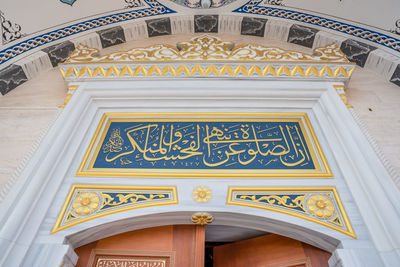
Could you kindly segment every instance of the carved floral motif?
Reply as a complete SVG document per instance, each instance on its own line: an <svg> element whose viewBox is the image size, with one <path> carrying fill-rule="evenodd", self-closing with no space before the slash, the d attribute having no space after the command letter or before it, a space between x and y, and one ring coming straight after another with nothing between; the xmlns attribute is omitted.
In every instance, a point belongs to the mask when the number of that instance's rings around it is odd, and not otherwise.
<svg viewBox="0 0 400 267"><path fill-rule="evenodd" d="M52 231L53 233L83 222L102 216L136 208L140 208L158 205L177 204L176 187L159 187L155 188L149 187L111 186L74 185L71 189L69 195Z"/></svg>
<svg viewBox="0 0 400 267"><path fill-rule="evenodd" d="M256 44L243 44L235 46L233 42L221 40L219 38L207 35L203 35L187 41L180 42L175 46L164 44L153 45L145 48L135 48L125 52L117 52L102 56L96 56L100 53L97 49L88 47L80 44L64 64L79 63L113 63L155 61L194 61L198 60L215 61L262 61L266 62L273 61L281 61L312 62L316 61L321 62L337 62L350 63L336 44L332 44L325 47L315 49L312 55L300 52L289 51L273 47L267 47Z"/></svg>
<svg viewBox="0 0 400 267"><path fill-rule="evenodd" d="M194 200L195 200L200 203L205 203L209 201L212 197L212 193L210 189L206 186L200 186L196 188L195 189L193 192L193 196Z"/></svg>
<svg viewBox="0 0 400 267"><path fill-rule="evenodd" d="M304 189L294 188L281 189L269 188L229 188L228 204L253 207L280 212L315 222L326 226L346 234L355 238L354 232L345 212L335 188L332 187L328 188L308 188Z"/></svg>
<svg viewBox="0 0 400 267"><path fill-rule="evenodd" d="M197 214L193 214L191 218L192 222L197 225L205 225L209 224L213 222L213 216L207 213L195 213Z"/></svg>

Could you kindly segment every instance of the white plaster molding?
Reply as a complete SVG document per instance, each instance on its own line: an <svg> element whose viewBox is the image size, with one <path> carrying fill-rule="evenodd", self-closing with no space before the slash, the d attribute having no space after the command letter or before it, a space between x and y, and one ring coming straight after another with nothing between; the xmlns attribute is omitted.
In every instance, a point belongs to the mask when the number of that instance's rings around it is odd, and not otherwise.
<svg viewBox="0 0 400 267"><path fill-rule="evenodd" d="M268 19L267 24L266 22L264 37L265 38L287 42L289 34L290 29L293 24L294 23L290 23L279 20L273 19Z"/></svg>
<svg viewBox="0 0 400 267"><path fill-rule="evenodd" d="M243 18L242 16L232 15L227 15L221 14L223 15L219 15L219 21L218 25L219 29L218 28L218 33L223 34L227 34L227 33L236 35L240 35L241 33L241 25Z"/></svg>
<svg viewBox="0 0 400 267"><path fill-rule="evenodd" d="M54 124L59 116L61 112L60 108L54 117L48 124L40 133L38 137L33 144L30 149L27 153L23 158L14 172L11 177L3 187L1 191L0 192L0 203L2 203L13 186L21 175L27 165L39 147L42 141L50 129ZM1 215L0 217L0 222L1 220Z"/></svg>
<svg viewBox="0 0 400 267"><path fill-rule="evenodd" d="M53 127L59 131L53 130L49 132L42 142L35 155L29 163L15 185L12 188L7 197L2 203L0 213L2 215L0 223L0 246L2 253L0 260L0 265L9 266L19 266L32 243L49 206L51 206L54 194L48 192L55 192L61 184L65 171L69 168L62 164L62 153L66 149L65 145L70 141L73 135L75 123L79 121L82 116L85 112L89 99L81 96L74 100L86 102L78 108L69 111L68 113L64 112L60 115ZM55 171L55 165L60 166ZM41 164L46 161L49 164ZM64 109L67 110L71 105ZM74 101L72 99L69 104Z"/></svg>
<svg viewBox="0 0 400 267"><path fill-rule="evenodd" d="M192 15L182 15L178 16L172 16L170 17L171 25L171 30L172 34L187 34L194 33L194 16Z"/></svg>
<svg viewBox="0 0 400 267"><path fill-rule="evenodd" d="M399 189L400 191L400 176L389 161L388 160L375 139L370 133L368 129L357 113L354 109L349 109L350 114L352 115L355 121L363 133L381 161L383 165L384 165L392 179Z"/></svg>
<svg viewBox="0 0 400 267"><path fill-rule="evenodd" d="M324 47L327 45L334 43L338 45L338 47L340 47L343 41L347 39L345 37L328 32L324 31L318 31L315 37L312 48Z"/></svg>
<svg viewBox="0 0 400 267"><path fill-rule="evenodd" d="M145 21L139 21L135 22L132 22L121 24L121 26L123 29L126 41L126 42L134 40L145 39L143 38L148 38L148 32L147 25Z"/></svg>
<svg viewBox="0 0 400 267"><path fill-rule="evenodd" d="M53 67L50 61L48 54L42 51L37 51L37 52L23 58L16 62L14 63L17 65L21 66L28 79L29 80L34 78L42 73L43 73L53 68Z"/></svg>
<svg viewBox="0 0 400 267"><path fill-rule="evenodd" d="M81 36L77 38L71 39L71 42L73 42L76 48L79 44L87 45L86 46L99 49L102 49L102 46L101 41L99 35L95 32L91 32L91 33Z"/></svg>
<svg viewBox="0 0 400 267"><path fill-rule="evenodd" d="M313 107L317 114L326 114L329 120L318 118L324 130L329 128L328 120L333 125L335 125L335 129L331 129L338 139L337 145L331 147L332 151L336 154L336 158L346 158L341 164L343 173L347 184L366 224L370 235L384 262L385 253L397 253L400 243L400 233L398 229L400 222L399 210L395 203L400 203L400 194L383 165L365 137L344 106L345 105L339 105L340 99L332 87L328 92L321 97L320 104ZM400 262L399 254L397 261Z"/></svg>
<svg viewBox="0 0 400 267"><path fill-rule="evenodd" d="M383 77L386 79L384 80L390 80L393 74L397 67L400 63L400 57L395 56L392 54L380 49L376 49L369 54L366 62L364 68L369 69L377 73Z"/></svg>
<svg viewBox="0 0 400 267"><path fill-rule="evenodd" d="M0 257L0 264L11 266L43 264L47 252L37 248L54 246L51 261L60 264L68 256L68 248L61 246L66 235L72 246L78 246L109 234L164 224L188 223L194 210L215 213L215 224L239 226L278 233L316 245L335 252L342 266L389 266L400 261L396 259L400 240L396 231L399 220L398 212L393 205L399 201L399 192L391 184L390 177L366 139L329 83L325 81L280 81L201 79L169 79L141 81L122 81L110 76L108 81L83 82L43 141L35 155L1 206L0 248L3 253ZM193 201L191 194L194 186L200 184L198 179L163 179L155 176L150 179L130 179L113 177L111 182L107 177L83 179L74 175L101 116L105 112L203 112L307 112L334 174L335 179L202 179L201 182L213 189L213 197L206 208ZM293 216L255 208L226 205L227 186L255 186L336 186L357 236L357 240L329 228ZM164 206L160 215L160 207L151 207L118 213L85 222L51 235L49 234L72 183L142 185L174 185L178 187L179 205Z"/></svg>

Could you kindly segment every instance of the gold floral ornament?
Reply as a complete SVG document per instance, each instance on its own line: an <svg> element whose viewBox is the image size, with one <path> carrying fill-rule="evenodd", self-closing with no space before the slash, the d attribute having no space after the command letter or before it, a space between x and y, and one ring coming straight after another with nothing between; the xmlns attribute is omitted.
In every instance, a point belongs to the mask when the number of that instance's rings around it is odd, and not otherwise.
<svg viewBox="0 0 400 267"><path fill-rule="evenodd" d="M72 212L78 215L83 216L89 215L95 212L99 209L101 201L99 195L93 192L79 192L74 200L72 204Z"/></svg>
<svg viewBox="0 0 400 267"><path fill-rule="evenodd" d="M305 188L291 187L283 187L279 188L273 187L256 188L240 187L229 187L227 204L263 209L276 212L280 212L289 215L308 220L325 226L355 238L356 236L342 204L338 193L335 187L315 187Z"/></svg>
<svg viewBox="0 0 400 267"><path fill-rule="evenodd" d="M197 213L193 215L191 219L194 224L199 225L205 225L209 224L213 222L213 216L207 213Z"/></svg>
<svg viewBox="0 0 400 267"><path fill-rule="evenodd" d="M308 54L294 51L290 51L275 47L268 47L256 44L241 44L236 46L233 42L222 40L216 37L207 35L202 35L191 39L191 40L179 42L176 46L165 44L159 44L150 46L143 48L135 48L125 52L117 52L101 56L99 56L99 50L80 44L65 62L60 65L82 63L122 63L143 62L148 61L152 62L156 61L160 62L191 61L205 60L214 61L245 61L256 62L260 61L265 62L277 61L310 62L321 62L350 63L338 46L334 43L326 46L314 49L313 54Z"/></svg>
<svg viewBox="0 0 400 267"><path fill-rule="evenodd" d="M196 188L195 188L192 195L194 200L200 203L205 203L209 201L212 197L212 191L206 186L200 186Z"/></svg>
<svg viewBox="0 0 400 267"><path fill-rule="evenodd" d="M309 196L309 197L306 201L306 207L312 215L322 219L331 219L336 213L336 209L334 204L331 198L328 196L324 194L314 194Z"/></svg>
<svg viewBox="0 0 400 267"><path fill-rule="evenodd" d="M153 187L131 186L103 185L72 185L67 197L51 232L52 234L59 231L90 220L104 216L133 209L164 205L178 204L176 187Z"/></svg>

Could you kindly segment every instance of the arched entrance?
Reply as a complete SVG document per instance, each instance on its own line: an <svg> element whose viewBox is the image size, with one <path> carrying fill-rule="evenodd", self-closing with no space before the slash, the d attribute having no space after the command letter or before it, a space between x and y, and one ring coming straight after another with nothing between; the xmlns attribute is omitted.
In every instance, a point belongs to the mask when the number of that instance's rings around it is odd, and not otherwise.
<svg viewBox="0 0 400 267"><path fill-rule="evenodd" d="M328 259L332 257L330 253L297 240L275 234L266 233L245 228L224 226L176 225L169 225L132 231L116 235L95 241L75 249L79 258L76 267L129 266L186 267L212 267L261 266L276 267L280 266L295 267L328 266Z"/></svg>

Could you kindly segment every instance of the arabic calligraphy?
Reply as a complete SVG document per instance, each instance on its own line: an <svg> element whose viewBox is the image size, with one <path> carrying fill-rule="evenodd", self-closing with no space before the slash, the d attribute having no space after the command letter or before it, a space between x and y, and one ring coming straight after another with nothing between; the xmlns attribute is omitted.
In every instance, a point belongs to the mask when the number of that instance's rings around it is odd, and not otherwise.
<svg viewBox="0 0 400 267"><path fill-rule="evenodd" d="M108 258L99 258L97 262L96 267L166 267L167 265L167 260L161 259L142 259L138 258L136 259L107 257Z"/></svg>
<svg viewBox="0 0 400 267"><path fill-rule="evenodd" d="M112 121L98 149L99 151L93 165L94 168L163 169L267 169L273 170L290 169L312 170L316 168L299 121L273 120L235 121L146 121L132 119L132 121Z"/></svg>

